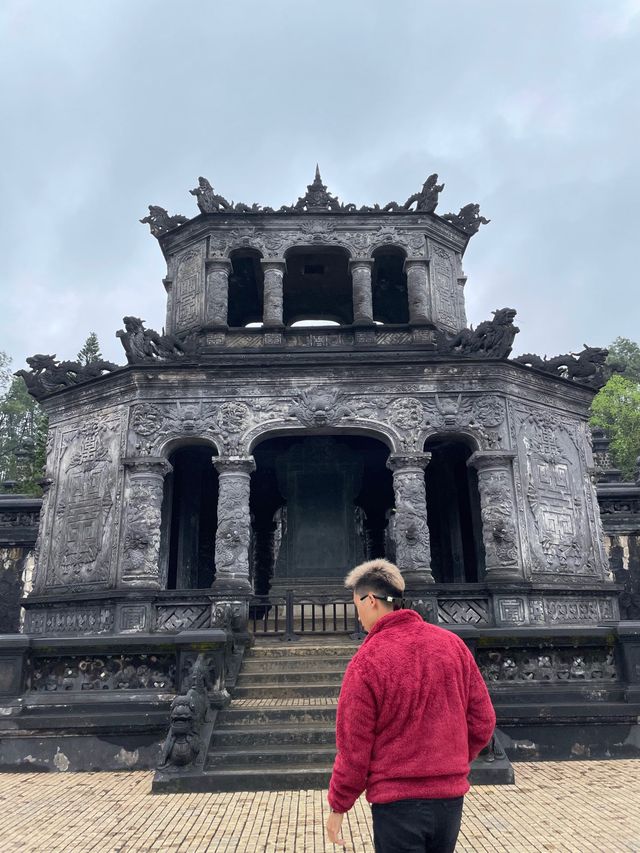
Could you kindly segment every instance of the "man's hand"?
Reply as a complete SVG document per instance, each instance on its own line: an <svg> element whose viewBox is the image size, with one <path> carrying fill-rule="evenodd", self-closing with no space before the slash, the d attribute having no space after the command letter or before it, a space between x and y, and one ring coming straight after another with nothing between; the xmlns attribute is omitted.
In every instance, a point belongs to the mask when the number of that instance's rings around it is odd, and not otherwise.
<svg viewBox="0 0 640 853"><path fill-rule="evenodd" d="M336 844L342 847L346 847L342 834L342 825L344 814L339 814L332 812L330 812L326 825L326 829L329 842Z"/></svg>

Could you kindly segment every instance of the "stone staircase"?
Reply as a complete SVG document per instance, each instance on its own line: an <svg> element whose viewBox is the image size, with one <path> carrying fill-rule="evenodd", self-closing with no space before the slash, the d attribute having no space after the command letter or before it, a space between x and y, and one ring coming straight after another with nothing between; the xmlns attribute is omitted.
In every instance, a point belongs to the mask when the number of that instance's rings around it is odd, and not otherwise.
<svg viewBox="0 0 640 853"><path fill-rule="evenodd" d="M335 719L337 699L346 666L357 649L357 643L344 639L333 641L304 641L288 644L260 641L246 654L234 691L232 704L218 715L203 772L213 791L249 790L323 789L328 786L335 754Z"/></svg>
<svg viewBox="0 0 640 853"><path fill-rule="evenodd" d="M154 777L153 790L159 792L328 789L335 753L335 726L337 703L344 671L359 644L345 635L323 636L291 643L260 639L246 653L235 685L231 704L217 715L204 761L197 768L180 774L164 774L158 771ZM477 759L472 766L470 780L473 784L511 784L514 780L513 768L505 756L494 760Z"/></svg>

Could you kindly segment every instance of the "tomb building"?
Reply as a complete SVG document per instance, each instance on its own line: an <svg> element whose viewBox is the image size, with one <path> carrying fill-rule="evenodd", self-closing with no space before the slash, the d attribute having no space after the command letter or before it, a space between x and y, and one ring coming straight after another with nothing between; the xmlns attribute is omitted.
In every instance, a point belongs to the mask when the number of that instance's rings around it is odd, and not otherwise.
<svg viewBox="0 0 640 853"><path fill-rule="evenodd" d="M605 379L602 349L545 359L530 355L509 359L517 329L514 309L501 308L474 329L466 323L463 257L470 238L487 222L473 203L454 214L436 213L442 186L433 174L407 202L356 207L329 193L318 172L298 202L278 209L228 202L202 176L193 191L199 212L190 219L151 205L145 219L166 261L166 323L161 333L129 315L119 333L128 364L58 362L53 356L34 355L23 378L49 415L46 477L31 594L25 600L24 644L9 691L73 696L103 683L101 693L130 690L174 695L181 690L185 660L193 670L198 631L251 639L252 632L303 634L305 605L316 633L336 632L335 607L345 599L342 578L357 562L383 555L397 562L407 582L406 603L425 617L468 636L495 697L526 697L532 687L576 696L585 683L621 700L630 678L624 654L640 654L631 640L611 639L619 617L617 589L608 566L596 493L588 411L594 391ZM139 657L156 649L153 667Z"/></svg>

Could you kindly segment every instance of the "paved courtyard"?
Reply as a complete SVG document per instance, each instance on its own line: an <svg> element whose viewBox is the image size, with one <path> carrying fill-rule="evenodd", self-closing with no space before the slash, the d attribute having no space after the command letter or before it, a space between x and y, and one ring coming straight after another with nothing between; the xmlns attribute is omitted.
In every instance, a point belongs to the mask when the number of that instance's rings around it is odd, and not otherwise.
<svg viewBox="0 0 640 853"><path fill-rule="evenodd" d="M151 772L133 773L0 775L0 853L59 853L71 851L205 851L212 853L315 853L337 849L325 843L323 826L326 815L325 794L318 791L307 791L219 794L151 795ZM640 760L620 761L518 764L516 786L474 788L467 798L458 852L517 853L521 851L572 851L576 853L640 851ZM368 806L362 798L351 812L345 826L349 849L357 853L373 852Z"/></svg>

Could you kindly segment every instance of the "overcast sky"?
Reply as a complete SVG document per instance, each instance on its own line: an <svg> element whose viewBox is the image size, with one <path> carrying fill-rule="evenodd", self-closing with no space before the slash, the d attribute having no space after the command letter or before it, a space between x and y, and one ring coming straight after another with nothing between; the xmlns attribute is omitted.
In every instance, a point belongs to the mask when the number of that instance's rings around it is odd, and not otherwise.
<svg viewBox="0 0 640 853"><path fill-rule="evenodd" d="M468 320L476 325L498 307L516 307L520 329L514 352L558 353L611 342L619 334L640 341L640 301L637 276L640 217L640 1L540 0L414 0L250 0L77 2L5 0L0 4L0 56L1 86L0 180L1 254L0 348L12 356L15 370L35 351L73 358L90 331L97 331L105 357L124 363L124 354L114 336L124 314L138 315L159 330L164 320L163 258L156 242L139 222L150 202L193 217L198 211L189 191L203 174L229 199L279 206L303 194L318 160L325 184L343 200L358 204L405 200L434 171L445 183L438 212L454 211L475 200L491 221L471 241L465 257Z"/></svg>

